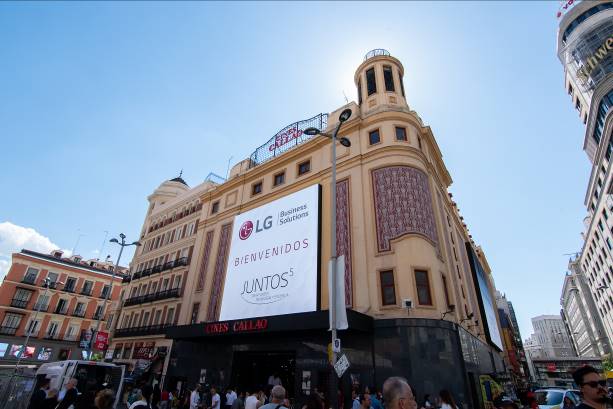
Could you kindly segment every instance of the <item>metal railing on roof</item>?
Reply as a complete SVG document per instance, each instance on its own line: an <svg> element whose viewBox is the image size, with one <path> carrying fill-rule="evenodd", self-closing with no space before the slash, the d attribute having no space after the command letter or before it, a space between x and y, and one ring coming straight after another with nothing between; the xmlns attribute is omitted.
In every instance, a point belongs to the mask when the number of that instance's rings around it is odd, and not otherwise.
<svg viewBox="0 0 613 409"><path fill-rule="evenodd" d="M390 52L384 49L374 49L370 51L365 55L364 60L365 61L371 58L378 56L391 56Z"/></svg>
<svg viewBox="0 0 613 409"><path fill-rule="evenodd" d="M313 136L305 135L304 130L310 127L314 127L323 131L327 126L328 114L321 113L311 118L293 123L283 128L267 142L259 147L250 155L249 168L252 168L276 157L313 138Z"/></svg>

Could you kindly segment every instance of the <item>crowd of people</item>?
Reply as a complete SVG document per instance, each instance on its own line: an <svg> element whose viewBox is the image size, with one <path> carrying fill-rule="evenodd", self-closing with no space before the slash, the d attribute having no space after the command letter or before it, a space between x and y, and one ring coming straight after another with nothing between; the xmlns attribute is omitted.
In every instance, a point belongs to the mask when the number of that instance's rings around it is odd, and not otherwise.
<svg viewBox="0 0 613 409"><path fill-rule="evenodd" d="M330 406L324 395L316 389L310 392L305 402L298 405L289 399L280 381L273 377L267 388L239 391L234 388L227 388L221 396L216 386L212 386L205 391L202 384L198 384L191 390L169 392L161 389L158 385L153 386L142 383L138 386L128 387L124 392L117 407L114 407L116 396L115 392L109 389L100 389L95 395L93 402L96 409L325 409ZM449 390L441 390L436 396L425 395L419 403L416 399L417 394L404 377L390 377L384 383L381 391L367 387L362 390L355 388L352 393L351 409L466 409L467 405L457 404ZM582 402L577 405L566 399L560 409L606 409L611 402L606 382L593 367L584 366L573 372L573 378L582 395ZM80 402L77 387L77 379L71 378L60 391L49 389L49 379L42 379L32 395L28 409L81 409ZM529 396L523 406L501 394L490 404L495 409L519 409L521 405L525 409L539 409L539 403L533 395ZM339 391L338 402L340 409L345 409L344 398ZM87 397L86 402L91 409L92 398Z"/></svg>

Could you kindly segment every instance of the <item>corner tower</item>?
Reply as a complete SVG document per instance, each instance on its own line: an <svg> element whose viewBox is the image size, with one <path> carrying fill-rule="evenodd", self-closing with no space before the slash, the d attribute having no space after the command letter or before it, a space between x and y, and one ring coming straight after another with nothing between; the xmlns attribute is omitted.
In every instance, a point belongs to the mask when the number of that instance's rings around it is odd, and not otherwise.
<svg viewBox="0 0 613 409"><path fill-rule="evenodd" d="M366 115L370 112L379 110L383 107L390 107L409 108L406 99L403 81L404 69L400 61L390 55L389 51L382 49L376 49L369 52L365 55L364 60L357 69L354 78L354 82L357 88L358 100L362 114Z"/></svg>

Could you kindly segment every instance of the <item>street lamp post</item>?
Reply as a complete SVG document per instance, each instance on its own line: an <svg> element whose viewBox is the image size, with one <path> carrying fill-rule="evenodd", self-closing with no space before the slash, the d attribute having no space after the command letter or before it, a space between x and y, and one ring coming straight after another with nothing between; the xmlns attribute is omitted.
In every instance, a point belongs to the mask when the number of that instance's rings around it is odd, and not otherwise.
<svg viewBox="0 0 613 409"><path fill-rule="evenodd" d="M332 139L331 148L332 163L331 174L331 235L330 246L331 244L330 268L329 272L332 276L330 292L330 322L332 345L337 337L337 315L336 306L337 302L336 298L337 278L336 263L337 259L336 240L336 231L337 227L336 218L336 166L337 162L336 157L336 141L338 140L344 147L350 147L351 143L348 138L343 137L339 139L337 136L342 124L350 118L352 113L351 109L344 109L339 116L339 121L332 135L325 133L318 129L311 127L306 129L304 133L311 136L322 135ZM332 408L338 408L337 387L331 390L330 401ZM332 362L333 366L337 360L337 355L333 347ZM332 379L337 379L333 372ZM332 385L338 384L333 381Z"/></svg>
<svg viewBox="0 0 613 409"><path fill-rule="evenodd" d="M19 365L23 357L26 352L28 345L32 332L26 327L27 335L24 344L23 348L19 354L18 360L15 365L14 373L17 373ZM49 287L53 283L49 277L46 277L43 281L43 286L45 289L43 293L43 300L47 294ZM41 303L37 301L35 312L31 322L36 322L37 317L41 309L42 305ZM55 282L55 284L65 284L60 282Z"/></svg>
<svg viewBox="0 0 613 409"><path fill-rule="evenodd" d="M97 323L95 332L92 335L88 348L88 359L91 359L92 351L92 344L99 331L102 320L105 314L105 310L106 306L109 296L112 292L113 283L117 272L124 247L133 246L131 245L140 246L141 244L138 240L131 243L126 244L125 239L127 235L120 233L121 242L115 238L110 239L110 242L120 245L120 249L117 260L113 269L113 273L109 285L109 291L106 292L103 303L103 307L100 314L97 319Z"/></svg>

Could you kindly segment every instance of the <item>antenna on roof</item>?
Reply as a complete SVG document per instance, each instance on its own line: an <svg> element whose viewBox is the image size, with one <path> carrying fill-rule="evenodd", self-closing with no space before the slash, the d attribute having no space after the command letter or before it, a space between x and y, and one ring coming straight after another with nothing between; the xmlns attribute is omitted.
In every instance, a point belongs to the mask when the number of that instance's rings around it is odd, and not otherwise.
<svg viewBox="0 0 613 409"><path fill-rule="evenodd" d="M76 248L77 248L80 241L80 238L85 235L83 234L79 234L77 238L76 242L72 249L71 256L74 255L75 255ZM77 232L80 232L80 229L77 229Z"/></svg>
<svg viewBox="0 0 613 409"><path fill-rule="evenodd" d="M182 174L183 170L181 169L179 176L180 179L182 176Z"/></svg>
<svg viewBox="0 0 613 409"><path fill-rule="evenodd" d="M342 92L345 100L347 104L348 103L349 103L348 99L344 91L344 89Z"/></svg>
<svg viewBox="0 0 613 409"><path fill-rule="evenodd" d="M105 230L105 236L102 243L99 251L98 254L99 258L103 253L103 250L105 246L107 240L108 234L109 232Z"/></svg>

